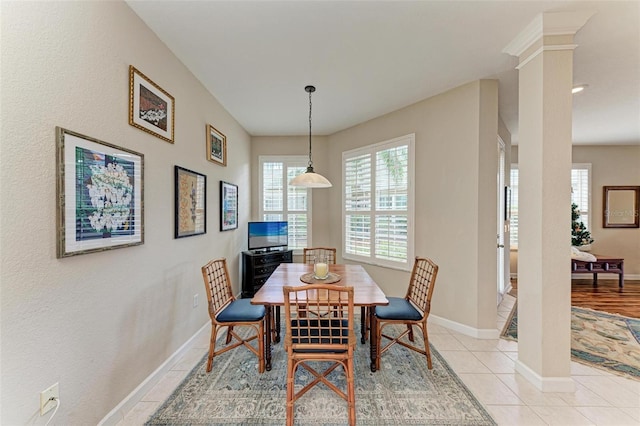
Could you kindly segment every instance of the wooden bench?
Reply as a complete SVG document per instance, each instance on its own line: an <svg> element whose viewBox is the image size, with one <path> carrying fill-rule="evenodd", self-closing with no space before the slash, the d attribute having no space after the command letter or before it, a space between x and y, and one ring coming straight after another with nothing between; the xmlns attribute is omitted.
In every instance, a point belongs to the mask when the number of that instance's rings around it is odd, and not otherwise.
<svg viewBox="0 0 640 426"><path fill-rule="evenodd" d="M597 273L609 273L618 274L619 287L622 288L624 283L624 271L623 267L624 259L620 258L614 258L596 255L596 261L590 262L582 261L575 259L571 259L571 270L572 274L588 273L593 275L593 282L594 286L597 286Z"/></svg>

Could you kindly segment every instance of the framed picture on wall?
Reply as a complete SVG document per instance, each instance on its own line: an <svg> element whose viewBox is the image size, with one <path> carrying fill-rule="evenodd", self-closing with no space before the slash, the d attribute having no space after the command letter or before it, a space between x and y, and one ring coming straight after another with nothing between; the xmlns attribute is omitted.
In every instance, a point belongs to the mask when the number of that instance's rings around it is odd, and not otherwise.
<svg viewBox="0 0 640 426"><path fill-rule="evenodd" d="M206 232L206 176L202 174L175 165L175 238L179 238L205 234Z"/></svg>
<svg viewBox="0 0 640 426"><path fill-rule="evenodd" d="M225 231L235 229L238 227L238 187L236 185L222 181L220 183L220 193L221 217L220 230Z"/></svg>
<svg viewBox="0 0 640 426"><path fill-rule="evenodd" d="M130 92L129 111L129 124L168 142L174 143L174 121L175 105L174 98L133 66L129 67Z"/></svg>
<svg viewBox="0 0 640 426"><path fill-rule="evenodd" d="M207 159L212 162L225 166L227 163L227 145L226 136L216 129L211 125L207 124L206 128L207 136Z"/></svg>
<svg viewBox="0 0 640 426"><path fill-rule="evenodd" d="M144 244L143 180L144 158L143 154L86 136L60 127L56 127L57 147L56 151L57 171L57 257L60 258Z"/></svg>
<svg viewBox="0 0 640 426"><path fill-rule="evenodd" d="M603 228L640 228L640 186L603 186Z"/></svg>

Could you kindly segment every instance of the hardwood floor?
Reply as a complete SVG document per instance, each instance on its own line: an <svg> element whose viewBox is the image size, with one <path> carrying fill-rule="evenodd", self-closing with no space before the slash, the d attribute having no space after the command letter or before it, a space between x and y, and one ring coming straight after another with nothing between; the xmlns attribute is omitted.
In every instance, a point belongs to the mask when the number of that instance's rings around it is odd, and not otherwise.
<svg viewBox="0 0 640 426"><path fill-rule="evenodd" d="M600 279L595 287L591 279L572 279L572 286L571 298L573 306L582 307L625 316L635 318L640 318L640 281L636 280L626 280L622 289L619 288L617 279L611 280ZM517 298L517 281L512 279L511 282L513 289L509 293Z"/></svg>

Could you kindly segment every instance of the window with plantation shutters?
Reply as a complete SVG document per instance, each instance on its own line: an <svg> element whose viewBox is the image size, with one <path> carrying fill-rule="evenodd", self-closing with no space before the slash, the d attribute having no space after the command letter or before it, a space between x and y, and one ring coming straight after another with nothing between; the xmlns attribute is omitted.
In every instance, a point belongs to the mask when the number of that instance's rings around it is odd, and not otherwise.
<svg viewBox="0 0 640 426"><path fill-rule="evenodd" d="M288 248L293 249L296 254L311 244L311 191L306 188L289 186L288 182L296 176L306 171L308 160L307 156L259 156L260 167L259 188L259 220L266 221L288 221Z"/></svg>
<svg viewBox="0 0 640 426"><path fill-rule="evenodd" d="M517 249L518 241L518 193L519 171L516 165L511 165L510 176L510 187L511 191L510 210L510 245L511 249Z"/></svg>
<svg viewBox="0 0 640 426"><path fill-rule="evenodd" d="M343 153L343 258L403 269L409 269L413 261L413 203L414 145L415 135L409 135Z"/></svg>
<svg viewBox="0 0 640 426"><path fill-rule="evenodd" d="M583 164L573 163L571 173L571 203L577 204L580 215L580 219L585 225L586 229L589 229L590 225L591 197L591 163L585 163ZM516 250L518 243L518 179L519 177L517 165L512 165L511 172L511 212L510 235L510 243L512 248ZM569 214L571 206L567 206L567 214ZM569 234L570 229L566 230Z"/></svg>
<svg viewBox="0 0 640 426"><path fill-rule="evenodd" d="M573 164L571 175L571 202L577 204L580 215L578 220L582 221L587 229L590 229L590 190L591 184L590 180L591 164Z"/></svg>

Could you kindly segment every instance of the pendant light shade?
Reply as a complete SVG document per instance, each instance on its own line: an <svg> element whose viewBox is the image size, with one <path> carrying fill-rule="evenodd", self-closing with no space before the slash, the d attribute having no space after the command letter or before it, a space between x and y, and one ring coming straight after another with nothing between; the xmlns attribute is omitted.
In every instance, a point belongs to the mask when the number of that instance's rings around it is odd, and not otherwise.
<svg viewBox="0 0 640 426"><path fill-rule="evenodd" d="M314 172L312 158L312 150L311 146L312 142L312 134L311 130L312 118L312 109L311 94L316 90L314 86L309 85L305 87L305 91L309 94L309 160L306 172L299 175L292 179L288 185L311 188L325 188L333 186L325 177Z"/></svg>

